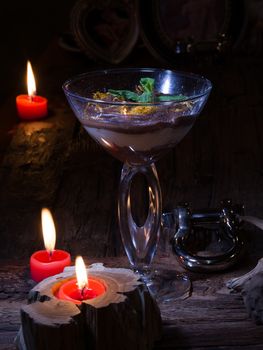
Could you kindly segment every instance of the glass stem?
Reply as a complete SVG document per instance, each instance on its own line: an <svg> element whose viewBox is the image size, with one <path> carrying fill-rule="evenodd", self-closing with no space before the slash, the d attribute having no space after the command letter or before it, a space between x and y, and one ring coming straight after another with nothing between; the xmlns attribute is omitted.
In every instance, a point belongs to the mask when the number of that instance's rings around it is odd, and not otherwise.
<svg viewBox="0 0 263 350"><path fill-rule="evenodd" d="M144 274L149 271L151 263L156 251L160 233L161 213L161 191L158 177L155 165L153 164L146 166L131 166L127 164L123 164L119 189L118 211L119 225L123 244L130 263L139 273ZM137 225L133 217L131 207L131 186L134 176L139 173L143 174L147 180L148 196L149 201L147 218L142 226ZM145 200L143 193L136 193L136 196L140 196L138 200Z"/></svg>

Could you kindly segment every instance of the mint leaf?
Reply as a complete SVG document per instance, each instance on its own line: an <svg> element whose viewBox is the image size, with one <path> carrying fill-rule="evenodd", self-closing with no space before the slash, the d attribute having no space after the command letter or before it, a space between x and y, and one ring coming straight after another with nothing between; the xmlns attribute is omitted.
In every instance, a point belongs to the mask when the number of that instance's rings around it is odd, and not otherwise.
<svg viewBox="0 0 263 350"><path fill-rule="evenodd" d="M141 78L140 80L140 84L144 92L147 92L153 94L154 90L154 86L155 80L151 78Z"/></svg>
<svg viewBox="0 0 263 350"><path fill-rule="evenodd" d="M137 93L127 90L117 90L109 89L107 92L116 97L120 97L127 101L128 100L136 102L140 102L147 103L151 102L153 100L154 84L155 80L151 78L141 78L140 81L140 86L142 93Z"/></svg>
<svg viewBox="0 0 263 350"><path fill-rule="evenodd" d="M136 102L139 102L148 103L152 101L152 93L150 92L143 92L142 94L138 94L134 92L127 90L115 90L109 89L108 92L112 95L116 97L121 97L125 99L123 100L128 100Z"/></svg>
<svg viewBox="0 0 263 350"><path fill-rule="evenodd" d="M127 90L117 90L109 89L108 92L112 95L116 97L121 97L125 99L123 100L128 100L137 101L138 99L138 94L134 92Z"/></svg>
<svg viewBox="0 0 263 350"><path fill-rule="evenodd" d="M138 102L142 102L147 103L152 102L152 93L150 92L143 92L142 94L138 95L137 103Z"/></svg>
<svg viewBox="0 0 263 350"><path fill-rule="evenodd" d="M177 95L160 95L156 97L156 100L161 102L165 101L169 102L167 101L181 101L187 99L187 97L181 94Z"/></svg>
<svg viewBox="0 0 263 350"><path fill-rule="evenodd" d="M177 95L167 95L163 94L159 95L155 95L154 90L154 86L155 80L151 78L145 77L140 79L139 85L139 89L138 90L143 92L141 92L137 93L132 91L126 90L117 90L109 89L108 91L112 96L124 99L124 101L129 101L145 103L149 103L155 101L159 102L180 101L187 99L187 97L181 94Z"/></svg>

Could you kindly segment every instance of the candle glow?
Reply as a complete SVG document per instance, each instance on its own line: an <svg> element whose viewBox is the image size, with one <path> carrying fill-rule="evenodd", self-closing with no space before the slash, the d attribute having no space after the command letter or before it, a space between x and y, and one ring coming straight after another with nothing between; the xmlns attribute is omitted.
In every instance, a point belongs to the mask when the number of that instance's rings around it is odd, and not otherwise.
<svg viewBox="0 0 263 350"><path fill-rule="evenodd" d="M27 61L27 83L28 97L29 95L32 99L36 94L36 84L34 75L31 63L29 62L31 61Z"/></svg>
<svg viewBox="0 0 263 350"><path fill-rule="evenodd" d="M75 264L75 268L77 281L77 285L80 290L83 290L84 288L88 288L88 276L84 261L83 262L83 258L80 256L79 255L76 259Z"/></svg>
<svg viewBox="0 0 263 350"><path fill-rule="evenodd" d="M44 97L36 95L36 84L34 75L31 63L27 60L27 88L28 94L21 94L16 97L16 102L17 112L20 119L29 121L34 120L45 118L48 114L48 100Z"/></svg>
<svg viewBox="0 0 263 350"><path fill-rule="evenodd" d="M105 293L106 289L102 281L94 277L88 277L87 270L82 257L78 256L75 261L75 271L76 277L71 279L67 280L60 285L58 289L54 291L54 294L58 299L70 301L76 304L76 305L80 305L83 301L92 299L97 297Z"/></svg>
<svg viewBox="0 0 263 350"><path fill-rule="evenodd" d="M41 212L41 216L42 230L43 235L44 243L46 250L37 251L32 254L30 258L30 266L31 276L34 281L39 282L46 278L57 274L62 272L67 265L68 267L71 263L71 258L69 253L63 250L55 249L56 237L56 232L54 223L51 212L47 208L43 208Z"/></svg>
<svg viewBox="0 0 263 350"><path fill-rule="evenodd" d="M54 223L51 212L46 208L43 208L41 213L42 229L43 236L44 242L45 247L49 254L51 255L54 250L56 241L56 232Z"/></svg>

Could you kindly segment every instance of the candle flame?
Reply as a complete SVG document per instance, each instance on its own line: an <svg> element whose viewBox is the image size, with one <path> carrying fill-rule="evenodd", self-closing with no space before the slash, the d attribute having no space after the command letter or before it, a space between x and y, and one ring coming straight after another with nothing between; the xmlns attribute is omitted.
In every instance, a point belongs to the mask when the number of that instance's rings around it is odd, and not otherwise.
<svg viewBox="0 0 263 350"><path fill-rule="evenodd" d="M88 287L88 277L86 268L82 257L81 256L77 256L79 257L76 257L75 266L76 275L77 279L77 284L79 289L82 290L86 287Z"/></svg>
<svg viewBox="0 0 263 350"><path fill-rule="evenodd" d="M43 236L44 240L44 244L46 249L51 255L53 251L54 251L56 239L56 232L53 219L51 213L47 208L43 208L41 213L42 229Z"/></svg>
<svg viewBox="0 0 263 350"><path fill-rule="evenodd" d="M28 94L31 98L32 97L35 95L36 95L36 85L34 76L32 67L30 61L27 61L27 84Z"/></svg>

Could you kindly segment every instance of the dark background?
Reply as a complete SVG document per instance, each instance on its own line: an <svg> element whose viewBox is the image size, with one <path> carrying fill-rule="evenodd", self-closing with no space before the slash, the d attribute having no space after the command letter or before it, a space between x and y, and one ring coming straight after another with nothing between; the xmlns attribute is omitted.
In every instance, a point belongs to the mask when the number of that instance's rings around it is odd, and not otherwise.
<svg viewBox="0 0 263 350"><path fill-rule="evenodd" d="M1 41L0 76L1 81L0 90L0 104L12 92L18 91L25 88L25 72L26 62L29 58L35 65L39 57L45 50L52 39L57 38L63 33L69 31L70 11L77 0L45 0L43 1L35 0L17 1L1 1L0 22ZM263 0L237 1L244 4L244 25L241 29L240 33L240 37L236 46L231 52L231 54L241 53L245 55L256 55L261 54L262 50L263 24ZM90 60L86 58L87 68L90 64Z"/></svg>
<svg viewBox="0 0 263 350"><path fill-rule="evenodd" d="M72 7L75 2L74 0L54 0L56 1L49 0L39 1L28 0L24 1L1 1L0 20L1 43L0 76L1 81L0 94L0 104L12 91L18 91L25 88L25 78L26 62L29 58L33 64L36 63L40 55L44 52L50 41L61 33L68 30L69 22L69 14Z"/></svg>

